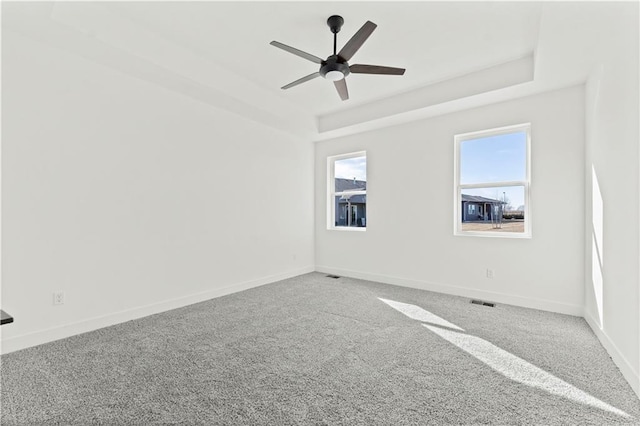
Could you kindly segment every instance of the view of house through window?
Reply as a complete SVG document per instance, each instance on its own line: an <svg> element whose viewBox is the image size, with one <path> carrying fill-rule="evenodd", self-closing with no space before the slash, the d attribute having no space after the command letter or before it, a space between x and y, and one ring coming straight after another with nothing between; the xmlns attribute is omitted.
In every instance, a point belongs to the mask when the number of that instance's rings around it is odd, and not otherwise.
<svg viewBox="0 0 640 426"><path fill-rule="evenodd" d="M366 176L366 153L360 152L332 157L328 159L330 181L329 183L330 195L329 228L365 228L367 215L366 196L367 185Z"/></svg>
<svg viewBox="0 0 640 426"><path fill-rule="evenodd" d="M456 172L455 230L455 234L480 235L530 236L529 210L529 144L530 126L527 124L460 135L455 136L456 150Z"/></svg>

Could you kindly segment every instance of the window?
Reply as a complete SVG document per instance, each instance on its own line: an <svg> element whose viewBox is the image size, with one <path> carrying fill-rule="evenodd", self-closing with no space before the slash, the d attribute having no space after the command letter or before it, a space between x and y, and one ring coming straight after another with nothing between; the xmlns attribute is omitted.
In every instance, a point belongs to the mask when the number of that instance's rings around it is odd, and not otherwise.
<svg viewBox="0 0 640 426"><path fill-rule="evenodd" d="M455 136L454 217L454 235L460 235L515 237L531 237L530 195L530 123L508 127L464 134Z"/></svg>
<svg viewBox="0 0 640 426"><path fill-rule="evenodd" d="M355 230L366 231L367 205L367 199L366 192L367 188L366 173L366 152L357 152L328 158L328 198L327 205L328 229Z"/></svg>

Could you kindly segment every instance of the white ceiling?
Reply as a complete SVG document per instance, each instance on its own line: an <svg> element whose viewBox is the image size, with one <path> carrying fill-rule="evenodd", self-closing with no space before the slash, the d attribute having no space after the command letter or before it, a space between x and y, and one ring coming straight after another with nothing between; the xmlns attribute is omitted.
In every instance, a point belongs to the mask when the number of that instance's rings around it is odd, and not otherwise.
<svg viewBox="0 0 640 426"><path fill-rule="evenodd" d="M108 6L140 25L213 61L229 70L270 90L279 91L281 86L318 70L317 65L267 44L273 39L323 58L332 54L332 35L326 23L327 18L334 14L342 15L346 22L338 36L338 50L368 19L379 26L350 62L403 67L407 69L405 76L385 76L351 75L347 79L351 99L345 102L340 100L331 82L317 79L281 93L296 104L315 115L367 102L425 85L429 83L520 57L532 52L536 43L540 8L540 4L495 3L345 2L341 3L317 2L280 3L268 2L191 2L178 5L174 3L115 3Z"/></svg>
<svg viewBox="0 0 640 426"><path fill-rule="evenodd" d="M603 44L601 35L615 28L615 22L602 22L601 5L581 3L565 4L509 2L240 2L108 2L3 3L3 27L78 54L87 58L200 100L276 127L299 134L318 136L317 122L337 122L327 135L338 135L336 128L346 129L387 116L396 116L435 106L427 100L443 82L526 57L535 58L535 78L507 84L501 99L584 81L593 65L593 43ZM344 102L340 100L331 82L318 78L285 91L281 86L317 70L317 65L268 44L274 39L323 58L332 53L332 36L325 20L332 14L342 15L346 21L338 37L338 49L369 19L379 26L350 62L402 67L407 69L405 76L349 75L347 81L351 99ZM482 102L477 90L467 95L456 93L457 98L472 98ZM499 88L487 86L486 92L496 95ZM592 31L597 22L601 31Z"/></svg>

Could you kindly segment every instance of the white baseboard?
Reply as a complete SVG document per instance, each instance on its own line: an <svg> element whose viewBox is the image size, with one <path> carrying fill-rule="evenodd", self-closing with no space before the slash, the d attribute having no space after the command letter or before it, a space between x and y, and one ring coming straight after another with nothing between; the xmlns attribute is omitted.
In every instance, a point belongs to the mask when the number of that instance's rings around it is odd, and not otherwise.
<svg viewBox="0 0 640 426"><path fill-rule="evenodd" d="M627 381L638 397L640 398L640 376L630 362L625 358L617 347L605 332L601 329L597 320L595 320L591 314L584 312L584 318L614 362L620 370L623 376Z"/></svg>
<svg viewBox="0 0 640 426"><path fill-rule="evenodd" d="M267 284L307 273L314 272L315 268L311 266L253 280L235 283L231 285L210 290L161 302L134 308L55 327L2 340L0 347L0 353L4 354L98 329L189 305Z"/></svg>
<svg viewBox="0 0 640 426"><path fill-rule="evenodd" d="M464 287L396 277L330 267L324 266L316 266L316 271L326 273L402 286L447 294L472 298L476 298L493 302L507 304L582 317L584 312L583 306L562 303L550 300L530 298L502 293L487 291Z"/></svg>

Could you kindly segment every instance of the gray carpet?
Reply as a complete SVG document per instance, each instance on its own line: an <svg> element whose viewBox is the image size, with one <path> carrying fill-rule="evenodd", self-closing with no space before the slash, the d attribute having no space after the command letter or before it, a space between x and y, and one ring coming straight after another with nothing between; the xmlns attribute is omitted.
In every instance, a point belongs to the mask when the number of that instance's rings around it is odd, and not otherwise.
<svg viewBox="0 0 640 426"><path fill-rule="evenodd" d="M504 305L493 308L470 304L468 299L347 278L333 279L314 273L1 356L1 425L147 425L151 424L264 425L312 424L383 425L499 424L583 425L640 424L640 402L583 319Z"/></svg>

